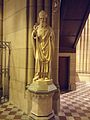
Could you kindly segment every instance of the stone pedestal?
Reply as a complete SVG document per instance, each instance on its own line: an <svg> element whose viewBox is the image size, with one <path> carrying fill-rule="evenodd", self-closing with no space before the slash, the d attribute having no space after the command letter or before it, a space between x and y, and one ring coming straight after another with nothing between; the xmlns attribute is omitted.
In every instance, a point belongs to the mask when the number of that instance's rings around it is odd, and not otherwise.
<svg viewBox="0 0 90 120"><path fill-rule="evenodd" d="M51 80L46 80L40 79L36 81L31 84L28 89L32 96L32 108L30 114L30 120L55 120L55 116L52 108L52 97L54 93L57 89L56 87Z"/></svg>

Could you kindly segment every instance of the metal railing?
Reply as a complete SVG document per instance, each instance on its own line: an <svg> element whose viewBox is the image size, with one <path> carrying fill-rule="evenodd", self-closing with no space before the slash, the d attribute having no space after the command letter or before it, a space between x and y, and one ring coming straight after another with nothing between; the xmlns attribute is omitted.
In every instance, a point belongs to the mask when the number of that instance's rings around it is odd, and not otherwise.
<svg viewBox="0 0 90 120"><path fill-rule="evenodd" d="M0 103L3 103L9 100L9 87L10 73L10 42L2 41L0 41Z"/></svg>

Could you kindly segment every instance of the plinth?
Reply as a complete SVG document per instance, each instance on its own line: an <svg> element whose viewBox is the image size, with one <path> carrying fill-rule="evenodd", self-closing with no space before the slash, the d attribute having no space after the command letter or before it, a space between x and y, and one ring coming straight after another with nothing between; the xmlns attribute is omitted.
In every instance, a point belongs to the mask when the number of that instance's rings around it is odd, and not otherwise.
<svg viewBox="0 0 90 120"><path fill-rule="evenodd" d="M54 93L57 89L56 87L51 80L48 80L40 79L36 81L35 81L30 85L28 89L32 96L32 106L30 114L30 120L55 120L55 116L52 108L52 98Z"/></svg>

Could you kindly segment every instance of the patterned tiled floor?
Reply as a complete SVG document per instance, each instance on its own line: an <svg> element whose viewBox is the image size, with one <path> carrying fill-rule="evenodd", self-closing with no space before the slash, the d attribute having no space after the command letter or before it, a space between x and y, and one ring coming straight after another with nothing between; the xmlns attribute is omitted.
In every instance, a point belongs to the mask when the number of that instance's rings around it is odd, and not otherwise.
<svg viewBox="0 0 90 120"><path fill-rule="evenodd" d="M9 103L5 103L1 105L0 106L0 120L29 120L29 117L23 112L19 109L13 105Z"/></svg>
<svg viewBox="0 0 90 120"><path fill-rule="evenodd" d="M78 83L77 85L77 89L76 91L68 92L70 93L61 94L60 97L60 114L59 116L60 120L90 120L90 84L88 84ZM9 103L5 103L1 105L0 106L0 120L29 120L29 117L19 109L13 105Z"/></svg>
<svg viewBox="0 0 90 120"><path fill-rule="evenodd" d="M61 94L60 101L61 106L60 109L61 109L60 114L60 120L90 120L90 84L78 83L77 84L77 89L76 91L68 92L70 93Z"/></svg>

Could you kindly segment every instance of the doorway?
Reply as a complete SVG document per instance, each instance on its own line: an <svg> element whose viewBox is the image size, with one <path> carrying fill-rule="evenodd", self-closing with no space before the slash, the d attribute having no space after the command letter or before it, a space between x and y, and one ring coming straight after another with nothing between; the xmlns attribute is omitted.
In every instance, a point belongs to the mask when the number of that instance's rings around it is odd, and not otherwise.
<svg viewBox="0 0 90 120"><path fill-rule="evenodd" d="M67 92L69 89L69 82L70 68L70 57L59 57L59 75L58 73L59 77L58 75L59 79L58 77L59 81L60 91L63 92Z"/></svg>

